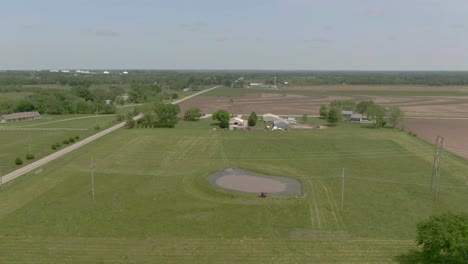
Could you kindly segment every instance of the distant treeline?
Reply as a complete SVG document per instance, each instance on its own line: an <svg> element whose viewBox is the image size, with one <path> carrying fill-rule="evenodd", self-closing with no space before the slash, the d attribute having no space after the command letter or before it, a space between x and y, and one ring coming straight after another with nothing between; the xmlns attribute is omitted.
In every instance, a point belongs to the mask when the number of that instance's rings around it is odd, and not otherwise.
<svg viewBox="0 0 468 264"><path fill-rule="evenodd" d="M29 85L46 85L55 84L71 86L80 86L89 87L92 85L100 85L107 84L111 85L132 84L157 84L162 87L174 90L181 90L190 86L213 85L229 85L238 78L238 74L228 73L205 73L189 72L167 71L132 71L128 74L121 74L121 72L110 72L110 74L103 74L102 71L91 74L74 73L73 71L69 73L60 73L45 71L7 71L5 72L0 72L0 86Z"/></svg>
<svg viewBox="0 0 468 264"><path fill-rule="evenodd" d="M273 77L277 77L278 83L287 82L291 85L338 85L342 84L353 85L427 85L431 86L452 85L468 85L468 72L406 72L386 71L376 72L354 71L209 71L143 70L134 70L122 75L122 71L110 71L110 74L105 74L101 71L96 71L95 74L69 73L60 73L45 71L10 71L0 72L0 86L11 85L27 85L56 84L72 86L83 86L88 87L92 85L111 84L152 84L156 83L165 88L177 90L192 86L205 85L225 85L229 86L240 77L244 77L245 81L256 80L266 83L273 83Z"/></svg>

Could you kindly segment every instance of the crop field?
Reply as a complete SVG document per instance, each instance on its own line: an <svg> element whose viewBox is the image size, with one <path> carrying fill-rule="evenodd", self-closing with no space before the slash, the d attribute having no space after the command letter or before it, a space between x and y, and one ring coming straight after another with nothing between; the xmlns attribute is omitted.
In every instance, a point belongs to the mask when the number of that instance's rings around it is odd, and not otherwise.
<svg viewBox="0 0 468 264"><path fill-rule="evenodd" d="M34 155L36 160L52 153L51 145L55 143L62 143L63 140L78 136L82 139L95 133L94 127L97 123L102 129L116 123L114 115L108 115L100 116L97 120L96 116L74 115L65 115L61 116L44 116L40 119L36 120L0 124L0 166L3 166L3 175L20 167L14 164L16 157L21 157L24 161L23 165L30 163L25 158L29 151Z"/></svg>
<svg viewBox="0 0 468 264"><path fill-rule="evenodd" d="M452 152L464 158L468 159L468 119L430 119L432 120L424 119L407 119L404 123L405 129L414 133L419 137L433 144L434 144L438 135L444 137L444 149Z"/></svg>
<svg viewBox="0 0 468 264"><path fill-rule="evenodd" d="M334 100L352 100L356 101L367 100L373 100L380 105L387 107L394 105L399 106L408 116L419 117L468 117L468 93L465 87L439 88L429 87L427 91L416 87L412 89L405 86L386 87L384 88L377 86L374 90L369 87L359 87L351 88L346 86L347 90L336 90L340 87L332 86L326 91L322 85L315 89L308 87L274 90L262 90L235 88L220 88L188 101L181 104L183 110L193 107L199 107L206 113L211 113L219 109L226 109L232 113L247 114L253 111L262 114L270 112L281 115L301 115L305 113L311 115L318 115L320 105L329 103Z"/></svg>
<svg viewBox="0 0 468 264"><path fill-rule="evenodd" d="M449 154L445 155L442 163L440 199L434 203L429 195L433 147L422 140L392 129L366 129L349 123L325 130L294 130L278 132L212 130L209 119L198 122L183 122L174 129L121 129L46 165L38 172L29 174L3 185L0 195L0 263L324 263L413 262L418 259L414 242L416 224L433 214L445 212L467 212L468 190L468 161ZM262 200L254 195L218 189L206 181L207 176L227 168L238 168L267 175L295 178L301 182L303 194L299 197L274 195ZM90 196L90 159L95 161L95 200ZM346 173L344 211L340 213L341 201L341 172L343 167Z"/></svg>

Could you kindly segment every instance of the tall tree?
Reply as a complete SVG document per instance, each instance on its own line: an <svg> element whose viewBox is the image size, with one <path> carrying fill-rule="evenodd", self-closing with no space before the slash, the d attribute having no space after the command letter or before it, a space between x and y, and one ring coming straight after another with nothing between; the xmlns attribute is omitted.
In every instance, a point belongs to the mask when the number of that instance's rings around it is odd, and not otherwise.
<svg viewBox="0 0 468 264"><path fill-rule="evenodd" d="M177 116L180 112L180 108L178 105L157 103L154 110L157 119L155 123L156 126L159 127L172 128L176 125L178 121L178 117Z"/></svg>
<svg viewBox="0 0 468 264"><path fill-rule="evenodd" d="M376 104L374 104L370 106L368 110L368 118L370 118L373 122L374 129L375 128L382 127L386 125L385 119L386 109Z"/></svg>
<svg viewBox="0 0 468 264"><path fill-rule="evenodd" d="M389 108L388 115L388 120L392 127L393 128L394 128L400 124L403 121L404 117L404 113L400 108L396 106L393 106Z"/></svg>
<svg viewBox="0 0 468 264"><path fill-rule="evenodd" d="M321 118L326 119L328 115L328 109L326 105L322 104L320 107L319 113Z"/></svg>
<svg viewBox="0 0 468 264"><path fill-rule="evenodd" d="M357 112L363 115L368 115L369 108L373 106L371 105L375 105L375 103L371 100L367 101L362 101L357 104L355 109L356 111Z"/></svg>
<svg viewBox="0 0 468 264"><path fill-rule="evenodd" d="M457 215L448 213L437 216L433 216L428 220L422 222L417 225L417 244L423 246L423 254L429 262L427 263L441 263L440 259L455 263L468 263L468 213Z"/></svg>
<svg viewBox="0 0 468 264"><path fill-rule="evenodd" d="M342 119L342 112L341 108L335 106L330 108L327 119L329 123L335 124L341 121Z"/></svg>
<svg viewBox="0 0 468 264"><path fill-rule="evenodd" d="M225 110L218 110L218 111L214 113L212 117L214 121L215 120L218 120L220 128L227 128L229 127L230 113Z"/></svg>
<svg viewBox="0 0 468 264"><path fill-rule="evenodd" d="M258 118L257 114L254 112L252 112L249 117L248 120L248 125L252 127L254 127L256 125Z"/></svg>

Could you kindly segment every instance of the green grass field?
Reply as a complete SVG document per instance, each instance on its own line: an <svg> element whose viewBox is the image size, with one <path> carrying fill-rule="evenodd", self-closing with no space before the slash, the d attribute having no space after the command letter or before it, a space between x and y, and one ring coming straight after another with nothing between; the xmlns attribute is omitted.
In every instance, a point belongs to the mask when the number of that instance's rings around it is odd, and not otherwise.
<svg viewBox="0 0 468 264"><path fill-rule="evenodd" d="M97 132L93 127L97 124L103 129L116 123L114 115L109 115L101 116L97 119L92 115L70 115L50 116L44 115L41 119L28 121L16 122L0 124L0 166L3 166L3 174L8 173L20 167L14 164L16 157L21 157L24 161L23 166L27 164L55 152L51 149L51 145L55 143L62 143L63 140L78 136L82 139L91 135ZM35 155L35 159L29 161L25 158L29 151ZM62 145L62 148L66 145Z"/></svg>
<svg viewBox="0 0 468 264"><path fill-rule="evenodd" d="M342 95L355 96L359 95L364 96L468 96L468 93L464 92L452 91L416 91L394 90L281 90L263 89L235 88L223 87L206 93L203 95L209 96L213 96L222 97L220 96L235 97L242 96L250 94L269 93L291 94L308 95Z"/></svg>
<svg viewBox="0 0 468 264"><path fill-rule="evenodd" d="M444 153L439 201L435 204L429 196L433 146L399 131L388 129L367 129L351 124L324 130L256 131L234 131L212 130L210 119L197 122L183 122L174 129L122 129L57 160L43 167L41 173L31 173L3 186L0 195L0 263L337 263L413 263L419 256L407 252L414 249L415 225L433 214L445 212L467 212L468 190L468 162L450 154ZM271 175L296 178L302 183L304 195L300 197L273 195L264 200L255 196L217 189L206 181L208 175L230 167ZM93 157L96 163L95 175L96 199L92 200L90 193L90 162ZM344 213L340 213L342 167L346 170Z"/></svg>

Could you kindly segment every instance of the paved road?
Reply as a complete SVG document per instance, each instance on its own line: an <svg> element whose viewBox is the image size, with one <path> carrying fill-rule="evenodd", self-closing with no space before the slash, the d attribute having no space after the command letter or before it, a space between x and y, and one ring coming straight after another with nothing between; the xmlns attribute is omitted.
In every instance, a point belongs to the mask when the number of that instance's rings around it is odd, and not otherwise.
<svg viewBox="0 0 468 264"><path fill-rule="evenodd" d="M52 154L16 170L2 177L0 182L3 184L41 167L47 163L56 159L81 147L121 128L126 124L123 122L102 131L84 139L74 144L56 152ZM221 86L217 86L199 92L176 101L172 102L172 104L177 104L184 101L192 98L203 93L216 89ZM141 119L143 115L141 114L133 118L136 120Z"/></svg>

